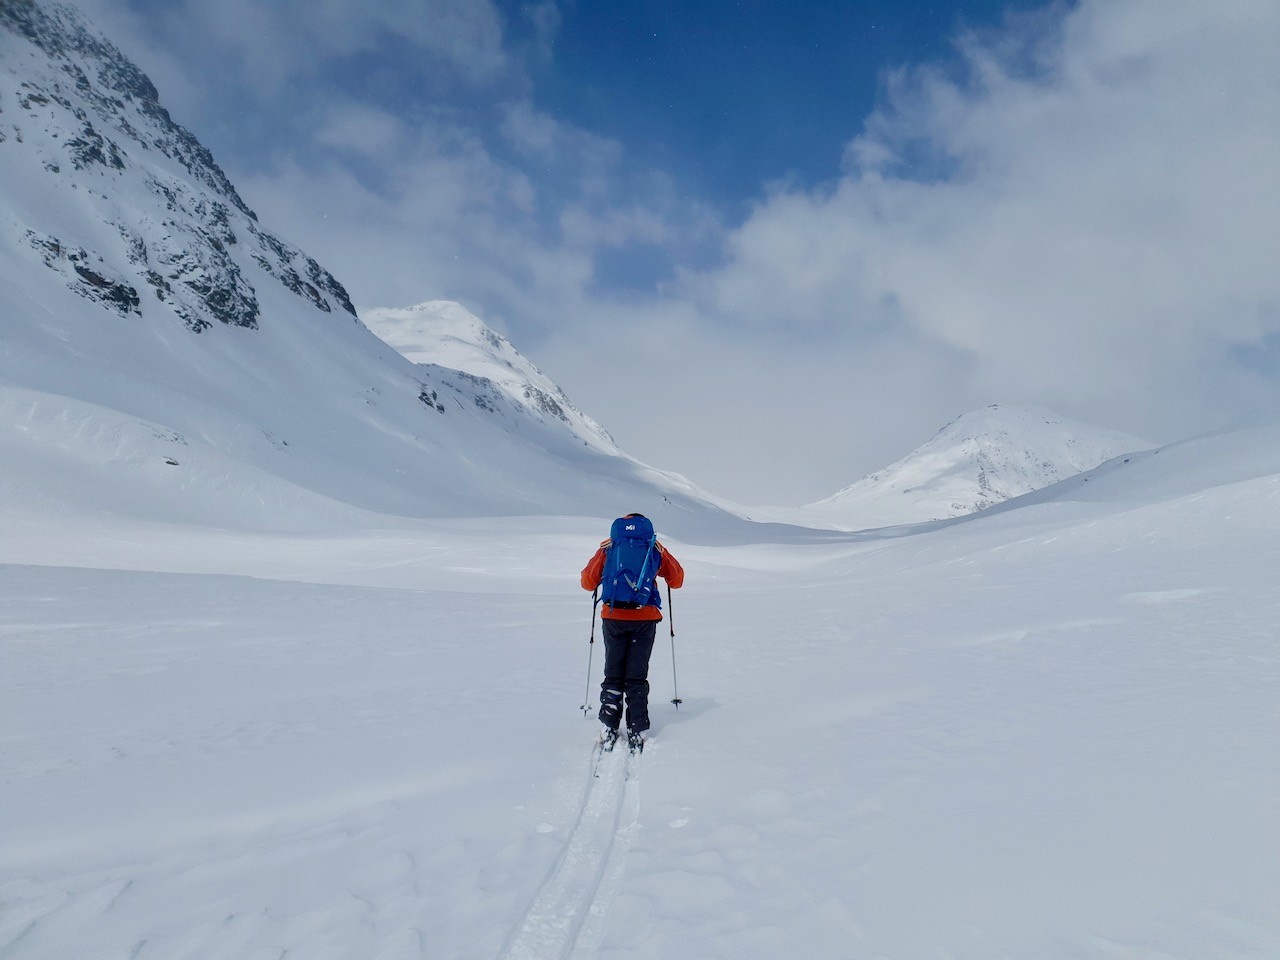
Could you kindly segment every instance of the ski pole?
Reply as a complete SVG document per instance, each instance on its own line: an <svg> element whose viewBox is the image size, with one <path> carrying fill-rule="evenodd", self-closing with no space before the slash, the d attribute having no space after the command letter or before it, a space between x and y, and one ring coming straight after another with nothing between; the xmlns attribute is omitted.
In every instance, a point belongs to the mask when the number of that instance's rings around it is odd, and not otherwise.
<svg viewBox="0 0 1280 960"><path fill-rule="evenodd" d="M668 619L671 639L672 655L673 683L673 691L674 695L671 701L675 706L677 710L682 702L678 695L678 683L676 669L675 649L674 612L671 594L671 587L669 583L667 584L668 604Z"/></svg>
<svg viewBox="0 0 1280 960"><path fill-rule="evenodd" d="M596 611L598 604L598 588L593 593L593 600L591 630L589 645L589 653L587 677L584 703L580 708L584 714L584 718L589 718L591 706L590 701L592 658L594 646L594 632L596 616Z"/></svg>

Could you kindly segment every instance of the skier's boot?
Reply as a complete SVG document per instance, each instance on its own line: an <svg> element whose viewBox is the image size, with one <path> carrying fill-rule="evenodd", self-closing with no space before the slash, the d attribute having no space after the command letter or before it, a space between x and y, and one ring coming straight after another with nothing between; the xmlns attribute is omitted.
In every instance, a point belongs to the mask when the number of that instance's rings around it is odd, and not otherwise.
<svg viewBox="0 0 1280 960"><path fill-rule="evenodd" d="M623 711L623 689L603 686L600 694L601 702L598 718L605 727L613 730L616 738L617 730L621 724Z"/></svg>
<svg viewBox="0 0 1280 960"><path fill-rule="evenodd" d="M643 731L631 730L628 733L628 746L631 753L634 754L642 752L644 748L646 738Z"/></svg>

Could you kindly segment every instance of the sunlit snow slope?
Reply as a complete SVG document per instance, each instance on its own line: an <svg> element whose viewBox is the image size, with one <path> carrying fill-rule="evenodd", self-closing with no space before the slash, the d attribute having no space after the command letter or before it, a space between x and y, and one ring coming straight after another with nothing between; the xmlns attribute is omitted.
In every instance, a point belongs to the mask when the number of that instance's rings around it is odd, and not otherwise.
<svg viewBox="0 0 1280 960"><path fill-rule="evenodd" d="M409 308L376 308L361 310L362 321L377 335L414 363L447 367L488 381L498 387L525 410L527 415L544 423L559 424L602 452L616 454L620 452L614 440L603 427L579 410L556 384L516 350L506 338L496 333L462 305L449 301L429 301Z"/></svg>

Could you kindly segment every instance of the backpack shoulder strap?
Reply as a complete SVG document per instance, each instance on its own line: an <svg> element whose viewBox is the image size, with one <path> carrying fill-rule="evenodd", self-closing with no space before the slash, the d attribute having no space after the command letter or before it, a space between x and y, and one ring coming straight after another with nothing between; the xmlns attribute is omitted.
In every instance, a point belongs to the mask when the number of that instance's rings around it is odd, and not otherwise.
<svg viewBox="0 0 1280 960"><path fill-rule="evenodd" d="M651 577L656 575L656 570L650 575L649 570L651 560L655 552L661 552L654 549L659 545L655 536L650 538L646 550L644 560L637 578L637 583L643 583L647 573Z"/></svg>

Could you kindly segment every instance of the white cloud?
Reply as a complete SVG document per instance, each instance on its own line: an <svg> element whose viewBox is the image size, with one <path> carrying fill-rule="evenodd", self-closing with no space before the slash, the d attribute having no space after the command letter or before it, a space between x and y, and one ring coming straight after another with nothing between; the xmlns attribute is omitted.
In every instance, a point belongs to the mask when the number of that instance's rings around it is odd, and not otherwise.
<svg viewBox="0 0 1280 960"><path fill-rule="evenodd" d="M215 4L186 0L165 9L171 32L206 37L219 57L235 51L237 64L253 80L273 87L289 76L311 73L328 58L378 50L387 37L400 38L421 56L442 61L458 76L472 83L486 83L504 72L509 65L502 38L502 18L491 0L365 0L357 4L346 0L275 0L267 5L251 0L223 0Z"/></svg>
<svg viewBox="0 0 1280 960"><path fill-rule="evenodd" d="M591 285L599 252L637 242L676 247L692 228L704 240L717 234L701 215L677 217L678 189L660 176L636 179L615 145L574 129L518 98L507 102L502 131L527 160L500 161L481 139L456 130L420 131L420 149L396 159L394 198L353 188L338 246L303 205L271 211L303 228L303 241L384 303L444 296L464 300L498 324L515 327L516 341L635 453L744 501L816 499L906 452L952 416L990 401L1038 402L1070 415L1162 439L1214 424L1275 386L1236 363L1236 346L1259 340L1280 327L1280 186L1273 169L1280 152L1280 8L1242 2L1216 4L1123 0L1027 18L1006 31L962 38L963 71L927 67L896 76L886 102L849 146L845 176L819 190L776 189L726 238L720 267L685 271L659 295L612 295ZM620 345L661 386L643 406L621 396L604 359ZM296 170L249 189L250 196L334 196L327 178ZM551 181L537 171L554 168L566 178Z"/></svg>
<svg viewBox="0 0 1280 960"><path fill-rule="evenodd" d="M314 135L316 142L341 150L376 156L401 148L409 134L409 130L400 119L383 110L368 108L352 104L335 104L328 111Z"/></svg>
<svg viewBox="0 0 1280 960"><path fill-rule="evenodd" d="M740 224L721 223L668 172L640 169L619 145L536 107L521 55L546 58L559 21L553 3L534 9L532 52L505 47L502 20L492 2L259 4L230 0L228 4L180 4L169 28L209 34L206 52L194 51L184 85L182 59L154 46L148 54L216 125L222 123L198 78L223 72L248 105L300 111L296 142L277 146L268 164L218 156L265 223L318 256L365 305L402 305L432 298L460 299L500 328L636 454L744 502L815 500L902 455L960 412L994 401L1040 403L1077 418L1165 440L1211 425L1274 391L1280 372L1240 363L1241 352L1280 336L1280 261L1280 5L1254 0L1081 0L958 41L959 64L925 65L888 78L886 101L848 144L842 177L815 190L774 185ZM406 110L378 100L357 83L320 102L276 103L282 88L333 58L364 50L390 32L454 79ZM601 287L601 256L625 259L632 245L663 248L677 275L648 290ZM655 387L641 404L617 388L615 362L621 347ZM716 267L693 267L689 251L713 245ZM80 0L109 8L123 0Z"/></svg>
<svg viewBox="0 0 1280 960"><path fill-rule="evenodd" d="M1198 427L1259 396L1258 378L1235 366L1234 350L1280 328L1280 183L1275 174L1280 132L1280 6L1248 2L1200 3L1130 0L1083 3L1060 19L1027 21L1021 34L965 38L966 79L930 68L897 78L887 102L849 148L850 172L821 192L784 191L765 200L730 238L731 263L689 285L704 309L750 327L810 332L842 327L873 341L887 327L964 357L968 398L1031 399L1138 431L1172 435L1184 425ZM901 367L880 375L890 396Z"/></svg>

